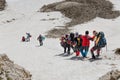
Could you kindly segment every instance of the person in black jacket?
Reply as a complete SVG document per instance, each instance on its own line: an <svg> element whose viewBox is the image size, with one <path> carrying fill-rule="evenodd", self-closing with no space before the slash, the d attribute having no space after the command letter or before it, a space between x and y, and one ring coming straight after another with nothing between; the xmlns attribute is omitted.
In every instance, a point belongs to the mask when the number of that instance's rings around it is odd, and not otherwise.
<svg viewBox="0 0 120 80"><path fill-rule="evenodd" d="M43 44L43 40L46 38L44 37L40 34L37 39L39 42L41 47Z"/></svg>
<svg viewBox="0 0 120 80"><path fill-rule="evenodd" d="M74 40L76 43L75 50L76 56L79 56L82 44L82 38L81 37L82 35L81 34L77 36L74 38Z"/></svg>

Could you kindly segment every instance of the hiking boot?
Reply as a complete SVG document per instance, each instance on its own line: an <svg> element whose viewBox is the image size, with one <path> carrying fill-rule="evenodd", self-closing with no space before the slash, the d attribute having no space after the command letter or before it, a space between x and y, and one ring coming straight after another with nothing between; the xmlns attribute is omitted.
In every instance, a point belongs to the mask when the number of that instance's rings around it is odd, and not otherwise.
<svg viewBox="0 0 120 80"><path fill-rule="evenodd" d="M83 58L83 61L89 60L87 58Z"/></svg>
<svg viewBox="0 0 120 80"><path fill-rule="evenodd" d="M99 57L101 55L97 54L96 57Z"/></svg>
<svg viewBox="0 0 120 80"><path fill-rule="evenodd" d="M66 53L66 51L63 52Z"/></svg>
<svg viewBox="0 0 120 80"><path fill-rule="evenodd" d="M95 59L96 58L93 54L92 57L92 59Z"/></svg>
<svg viewBox="0 0 120 80"><path fill-rule="evenodd" d="M69 56L70 54L69 50L68 52L67 52Z"/></svg>

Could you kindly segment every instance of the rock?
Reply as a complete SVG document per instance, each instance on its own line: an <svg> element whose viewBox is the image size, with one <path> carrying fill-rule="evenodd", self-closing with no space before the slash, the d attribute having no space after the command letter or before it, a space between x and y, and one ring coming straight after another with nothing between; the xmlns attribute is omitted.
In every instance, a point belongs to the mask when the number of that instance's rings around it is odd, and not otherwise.
<svg viewBox="0 0 120 80"><path fill-rule="evenodd" d="M64 2L65 1L61 2L57 2L52 4L44 5L40 10L40 12L48 12L55 11L55 9L56 5L57 5Z"/></svg>
<svg viewBox="0 0 120 80"><path fill-rule="evenodd" d="M0 56L0 80L31 80L31 76L30 72L26 70L20 66L16 64L14 64L14 62L10 60L7 56L8 55L3 54L1 55Z"/></svg>
<svg viewBox="0 0 120 80"><path fill-rule="evenodd" d="M3 10L4 10L6 2L5 0L0 0L0 11Z"/></svg>
<svg viewBox="0 0 120 80"><path fill-rule="evenodd" d="M74 7L76 7L81 5L83 5L77 2L73 2L67 1L69 2L64 2L55 6L55 10L59 10L58 11L69 8Z"/></svg>
<svg viewBox="0 0 120 80"><path fill-rule="evenodd" d="M120 71L116 70L113 70L109 72L98 79L99 80L119 80L120 78Z"/></svg>
<svg viewBox="0 0 120 80"><path fill-rule="evenodd" d="M116 54L120 55L120 48L118 48L115 50L115 54Z"/></svg>
<svg viewBox="0 0 120 80"><path fill-rule="evenodd" d="M60 29L55 28L47 32L47 35L45 35L46 37L51 38L57 38L62 36L60 35L68 34L70 30L70 29L65 28L61 29Z"/></svg>
<svg viewBox="0 0 120 80"><path fill-rule="evenodd" d="M51 4L45 5L39 10L42 12L48 12L55 11L59 11L67 17L72 19L70 23L66 24L67 27L70 27L77 24L81 24L85 22L87 22L97 17L100 17L106 19L113 19L118 17L119 15L120 17L120 12L118 11L114 11L113 9L113 5L110 1L106 0L67 0L63 1Z"/></svg>

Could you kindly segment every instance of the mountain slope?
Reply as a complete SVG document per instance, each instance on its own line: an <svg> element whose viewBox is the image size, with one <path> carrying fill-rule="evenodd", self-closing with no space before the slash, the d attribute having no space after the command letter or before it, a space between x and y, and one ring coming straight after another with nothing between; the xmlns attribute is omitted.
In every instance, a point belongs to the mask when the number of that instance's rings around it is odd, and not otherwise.
<svg viewBox="0 0 120 80"><path fill-rule="evenodd" d="M75 54L68 56L64 57L59 55L59 54L63 53L63 50L59 44L59 39L56 39L46 38L42 47L39 47L39 43L36 39L40 33L44 35L46 34L45 32L55 27L56 26L63 26L69 19L65 18L62 14L58 12L46 13L41 13L37 12L41 6L42 7L45 4L52 3L57 1L59 0L33 0L7 0L8 8L4 11L0 12L0 53L5 53L16 63L22 66L28 70L30 71L30 72L33 76L33 80L85 80L96 80L104 74L111 70L112 69L120 69L119 59L115 59L117 58L112 50L118 47L119 47L120 43L118 41L120 38L119 33L120 29L119 25L120 17L117 18L113 20L109 20L98 18L95 19L87 23L88 24L77 25L71 28L72 30L73 28L73 32L78 32L82 34L84 34L85 30L89 30L90 31L90 35L92 35L92 30L103 31L105 32L107 38L108 44L108 48L107 53L105 47L102 51L101 57L104 59L100 60L99 60L92 62L91 63L88 59L87 61L75 60L73 59L75 55ZM26 32L30 32L32 36L31 41L26 43L21 43L21 38L22 36L26 36L25 34ZM120 10L120 1L118 0L111 0L115 5L115 9ZM90 52L89 52L87 57L91 57ZM51 21L50 18L55 18L55 20ZM46 19L46 21L42 20ZM114 64L115 66L111 65Z"/></svg>

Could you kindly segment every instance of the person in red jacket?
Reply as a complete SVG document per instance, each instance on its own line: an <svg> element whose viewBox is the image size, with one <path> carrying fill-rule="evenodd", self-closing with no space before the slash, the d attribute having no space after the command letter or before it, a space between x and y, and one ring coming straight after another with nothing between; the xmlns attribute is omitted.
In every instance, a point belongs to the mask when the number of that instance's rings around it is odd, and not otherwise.
<svg viewBox="0 0 120 80"><path fill-rule="evenodd" d="M83 58L87 57L87 54L89 50L90 42L91 37L89 35L89 31L85 31L85 35L81 36L82 40L82 45L81 50L80 50L83 57Z"/></svg>

